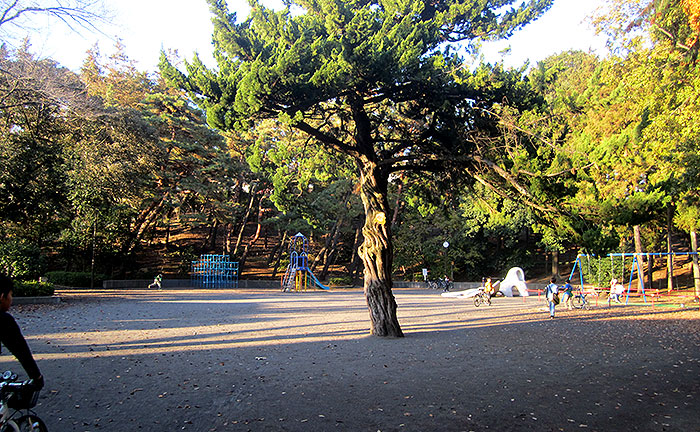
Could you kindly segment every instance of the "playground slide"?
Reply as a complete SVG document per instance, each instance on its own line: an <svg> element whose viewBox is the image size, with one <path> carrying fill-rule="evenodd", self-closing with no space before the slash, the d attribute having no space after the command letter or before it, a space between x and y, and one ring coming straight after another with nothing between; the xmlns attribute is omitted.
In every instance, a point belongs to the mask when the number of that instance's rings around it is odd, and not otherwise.
<svg viewBox="0 0 700 432"><path fill-rule="evenodd" d="M446 292L441 294L441 296L446 297L460 297L469 298L475 296L483 287L482 288L466 289L468 290L453 292Z"/></svg>
<svg viewBox="0 0 700 432"><path fill-rule="evenodd" d="M309 275L312 281L320 288L325 290L329 290L329 287L326 286L321 283L309 269L308 271Z"/></svg>
<svg viewBox="0 0 700 432"><path fill-rule="evenodd" d="M509 298L514 296L513 290L516 288L520 296L529 296L529 294L525 280L524 271L518 267L513 267L508 272L506 278L502 281L496 283L495 286L499 286L499 291Z"/></svg>

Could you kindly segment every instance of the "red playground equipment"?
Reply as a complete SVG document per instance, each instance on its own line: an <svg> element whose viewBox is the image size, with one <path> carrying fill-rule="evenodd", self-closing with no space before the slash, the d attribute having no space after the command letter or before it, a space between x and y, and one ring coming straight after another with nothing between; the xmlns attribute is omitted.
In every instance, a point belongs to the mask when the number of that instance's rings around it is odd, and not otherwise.
<svg viewBox="0 0 700 432"><path fill-rule="evenodd" d="M308 244L306 237L302 233L298 233L290 239L290 261L281 283L282 292L301 291L306 291L312 283L320 289L328 290L329 288L321 283L314 275L308 267L308 256L307 252Z"/></svg>

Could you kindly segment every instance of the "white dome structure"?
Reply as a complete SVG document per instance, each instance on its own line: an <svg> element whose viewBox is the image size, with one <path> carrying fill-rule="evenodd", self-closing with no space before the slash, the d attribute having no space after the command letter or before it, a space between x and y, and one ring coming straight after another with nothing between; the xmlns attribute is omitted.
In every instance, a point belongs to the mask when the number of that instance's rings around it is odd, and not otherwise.
<svg viewBox="0 0 700 432"><path fill-rule="evenodd" d="M518 267L513 267L508 272L504 280L497 283L499 291L503 293L505 296L512 297L514 296L513 288L517 289L519 295L524 297L529 295L525 281L524 271Z"/></svg>

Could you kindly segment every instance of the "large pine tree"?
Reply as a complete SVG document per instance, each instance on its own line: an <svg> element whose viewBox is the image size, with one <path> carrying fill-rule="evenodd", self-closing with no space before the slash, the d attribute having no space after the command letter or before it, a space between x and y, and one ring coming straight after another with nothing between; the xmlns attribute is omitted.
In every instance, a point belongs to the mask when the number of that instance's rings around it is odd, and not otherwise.
<svg viewBox="0 0 700 432"><path fill-rule="evenodd" d="M235 14L229 13L225 0L209 0L215 28L213 37L218 69L208 69L196 56L184 74L163 59L161 67L163 74L186 90L206 111L209 124L221 130L246 129L265 118L276 118L309 135L325 147L347 155L356 162L365 212L364 242L358 250L365 267L364 287L371 318L371 334L382 336L403 336L397 317L391 277L393 255L387 194L391 174L398 171L443 173L458 167L460 173L476 175L483 169L495 169L507 182L508 172L485 158L485 149L500 132L492 110L507 99L524 97L519 74L484 65L471 72L454 47L473 47L474 42L508 37L548 9L554 0L305 0L289 0L284 11L274 11L253 0L249 19L239 23Z"/></svg>

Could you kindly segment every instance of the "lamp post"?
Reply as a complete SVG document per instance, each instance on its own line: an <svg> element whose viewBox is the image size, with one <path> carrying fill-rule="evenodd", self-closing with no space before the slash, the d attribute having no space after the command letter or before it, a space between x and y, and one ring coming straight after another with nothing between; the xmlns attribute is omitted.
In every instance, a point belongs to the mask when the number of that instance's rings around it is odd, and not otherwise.
<svg viewBox="0 0 700 432"><path fill-rule="evenodd" d="M447 263L448 257L447 250L448 252L449 243L450 242L446 241L443 243L444 251L444 276L447 276Z"/></svg>

